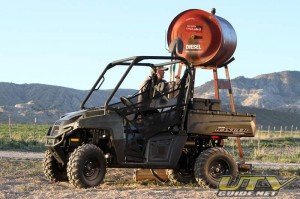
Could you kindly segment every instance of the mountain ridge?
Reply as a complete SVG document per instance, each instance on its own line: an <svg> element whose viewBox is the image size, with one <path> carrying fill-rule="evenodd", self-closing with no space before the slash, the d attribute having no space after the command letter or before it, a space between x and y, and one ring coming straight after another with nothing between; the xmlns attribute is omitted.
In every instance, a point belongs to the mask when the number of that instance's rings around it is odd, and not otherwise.
<svg viewBox="0 0 300 199"><path fill-rule="evenodd" d="M248 78L241 76L231 79L235 104L237 111L255 113L257 116L257 122L261 125L274 125L272 119L281 125L300 125L300 71L283 71L267 74L259 75L253 78ZM52 123L65 113L79 110L81 103L89 91L85 90L79 90L72 88L34 83L35 84L17 84L4 82L0 82L0 123L6 123L10 114L14 123L31 123L36 117L39 123ZM213 80L195 88L194 96L202 98L214 98L214 83ZM226 90L220 90L220 97L225 110L230 111L225 107L229 104L229 100ZM97 96L97 101L104 103L104 96L108 94L112 90L105 90ZM121 89L117 97L129 94L133 90L127 89Z"/></svg>

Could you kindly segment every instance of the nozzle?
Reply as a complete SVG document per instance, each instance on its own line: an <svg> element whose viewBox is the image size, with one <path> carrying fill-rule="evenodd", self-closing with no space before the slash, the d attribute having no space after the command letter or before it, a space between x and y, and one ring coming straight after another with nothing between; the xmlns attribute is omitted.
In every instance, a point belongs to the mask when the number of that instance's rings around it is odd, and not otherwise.
<svg viewBox="0 0 300 199"><path fill-rule="evenodd" d="M214 8L211 9L211 14L215 15L216 13L216 9Z"/></svg>

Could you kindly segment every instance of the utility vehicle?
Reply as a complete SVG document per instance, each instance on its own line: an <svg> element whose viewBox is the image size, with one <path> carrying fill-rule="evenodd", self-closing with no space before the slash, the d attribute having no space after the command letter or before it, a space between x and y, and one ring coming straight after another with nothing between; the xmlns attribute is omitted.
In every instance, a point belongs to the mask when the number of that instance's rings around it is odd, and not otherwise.
<svg viewBox="0 0 300 199"><path fill-rule="evenodd" d="M44 165L44 172L51 181L69 180L75 187L91 187L99 185L103 181L107 168L134 168L167 169L169 179L173 181L185 182L196 181L200 184L216 187L219 179L223 175L237 176L238 169L236 161L223 147L223 140L233 136L244 137L253 136L255 129L255 116L250 114L222 112L220 101L212 99L193 98L193 71L191 65L185 58L179 57L145 56L137 56L113 62L107 66L94 85L83 102L80 111L67 114L61 117L48 131L46 145L48 149L45 156ZM180 63L185 70L179 80L175 82L169 82L170 87L169 92L153 97L148 100L139 102L139 96L144 94L138 91L129 96L120 96L118 92L123 82L134 68L142 68L148 72L152 69L163 66L171 68ZM99 92L105 92L99 88L107 78L106 73L116 67L126 68L116 86L106 98L104 104L100 104L102 100L100 99ZM96 102L100 103L98 106L87 106ZM151 81L155 81L154 74Z"/></svg>

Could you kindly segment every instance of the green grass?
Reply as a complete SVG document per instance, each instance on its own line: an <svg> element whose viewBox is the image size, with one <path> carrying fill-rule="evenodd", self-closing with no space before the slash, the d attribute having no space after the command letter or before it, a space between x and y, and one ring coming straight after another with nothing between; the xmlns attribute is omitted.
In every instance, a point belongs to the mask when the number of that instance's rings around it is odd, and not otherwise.
<svg viewBox="0 0 300 199"><path fill-rule="evenodd" d="M285 163L300 163L300 131L289 132L291 131L283 132L275 132L271 131L269 132L263 131L265 132L258 132L254 138L242 138L243 153L246 161L270 162ZM45 143L45 136L50 125L40 124L35 126L34 124L12 124L10 129L11 135L9 132L9 128L8 124L0 124L0 150L8 150L27 151L42 152L46 150ZM231 138L225 141L225 146L227 150L236 156L236 159L239 159L236 140L235 138Z"/></svg>
<svg viewBox="0 0 300 199"><path fill-rule="evenodd" d="M35 126L34 124L12 124L9 129L9 124L0 124L0 150L7 150L30 151L43 151L46 149L44 145L45 141L45 136L50 126L51 125L40 124Z"/></svg>
<svg viewBox="0 0 300 199"><path fill-rule="evenodd" d="M294 133L288 132L260 132L253 138L243 138L241 139L244 157L246 161L270 162L279 163L300 163L300 132L292 132ZM235 155L238 160L238 152L236 140L237 139L231 138L226 142L226 147L231 153Z"/></svg>

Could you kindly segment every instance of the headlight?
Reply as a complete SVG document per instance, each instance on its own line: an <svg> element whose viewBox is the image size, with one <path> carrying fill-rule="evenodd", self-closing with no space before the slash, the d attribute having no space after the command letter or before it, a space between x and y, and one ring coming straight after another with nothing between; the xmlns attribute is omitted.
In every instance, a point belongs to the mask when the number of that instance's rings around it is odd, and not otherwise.
<svg viewBox="0 0 300 199"><path fill-rule="evenodd" d="M57 136L59 133L59 126L54 126L52 130L51 136Z"/></svg>
<svg viewBox="0 0 300 199"><path fill-rule="evenodd" d="M57 136L59 132L59 130L54 130L53 134L51 135L53 136Z"/></svg>

